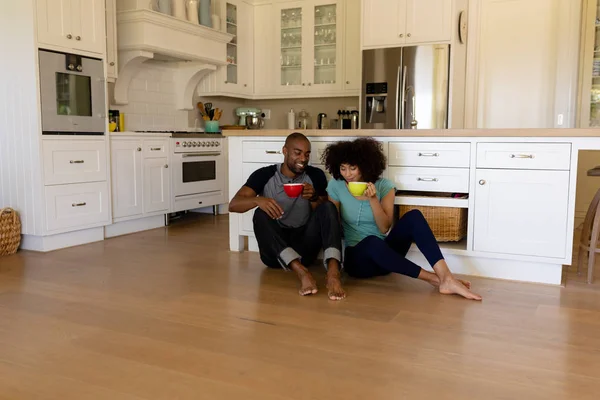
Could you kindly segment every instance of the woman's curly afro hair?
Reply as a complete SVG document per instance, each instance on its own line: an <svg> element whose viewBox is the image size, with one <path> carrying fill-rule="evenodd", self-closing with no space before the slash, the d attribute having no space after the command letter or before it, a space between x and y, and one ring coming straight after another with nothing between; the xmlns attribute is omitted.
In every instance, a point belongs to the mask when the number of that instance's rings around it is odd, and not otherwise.
<svg viewBox="0 0 600 400"><path fill-rule="evenodd" d="M340 167L343 163L358 167L362 176L362 180L366 182L375 182L380 178L386 166L386 159L383 150L382 144L371 138L359 138L353 141L342 141L331 144L327 147L322 155L322 162L331 175L336 179L343 179L340 173Z"/></svg>

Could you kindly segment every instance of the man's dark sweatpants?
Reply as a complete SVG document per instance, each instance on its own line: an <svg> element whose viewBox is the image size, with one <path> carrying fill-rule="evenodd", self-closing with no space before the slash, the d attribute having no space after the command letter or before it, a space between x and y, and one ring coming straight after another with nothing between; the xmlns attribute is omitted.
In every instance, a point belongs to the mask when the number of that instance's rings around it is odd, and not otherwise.
<svg viewBox="0 0 600 400"><path fill-rule="evenodd" d="M294 260L298 259L305 266L312 264L315 260L320 250L324 248L324 261L327 266L327 260L333 258L341 262L341 229L337 209L333 203L327 201L318 206L312 213L307 223L301 227L293 228L283 227L278 221L274 220L260 209L256 209L253 220L255 236L258 242L261 259L266 266L273 268L281 268L288 269L288 265Z"/></svg>

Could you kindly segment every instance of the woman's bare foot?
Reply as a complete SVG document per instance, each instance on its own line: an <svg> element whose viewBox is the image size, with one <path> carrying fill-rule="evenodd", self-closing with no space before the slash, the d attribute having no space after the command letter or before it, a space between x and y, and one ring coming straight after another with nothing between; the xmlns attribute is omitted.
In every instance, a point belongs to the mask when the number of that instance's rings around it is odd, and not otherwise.
<svg viewBox="0 0 600 400"><path fill-rule="evenodd" d="M435 277L428 280L425 280L434 287L437 288L439 288L440 284L440 279L439 279L436 274ZM471 282L466 280L458 279L460 278L454 278L464 285L467 289L471 289Z"/></svg>
<svg viewBox="0 0 600 400"><path fill-rule="evenodd" d="M439 288L439 292L442 294L457 294L466 298L469 299L481 301L483 297L470 291L470 282L468 287L460 280L451 276L441 282Z"/></svg>
<svg viewBox="0 0 600 400"><path fill-rule="evenodd" d="M339 274L328 274L326 278L326 286L328 290L328 298L331 300L341 300L345 298L346 294L342 286Z"/></svg>

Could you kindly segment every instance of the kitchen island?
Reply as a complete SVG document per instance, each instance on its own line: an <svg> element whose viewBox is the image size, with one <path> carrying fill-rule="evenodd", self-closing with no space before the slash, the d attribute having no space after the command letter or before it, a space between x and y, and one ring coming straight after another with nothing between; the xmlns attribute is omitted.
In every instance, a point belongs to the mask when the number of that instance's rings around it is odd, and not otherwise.
<svg viewBox="0 0 600 400"><path fill-rule="evenodd" d="M465 239L455 242L439 243L452 271L461 274L557 285L562 281L562 265L570 265L572 261L578 154L580 150L600 150L600 131L591 129L488 129L480 130L302 130L312 143L311 165L324 169L320 156L328 144L340 140L350 140L362 136L370 136L381 142L387 158L387 166L383 176L394 182L397 189L396 204L463 208L467 210L467 230ZM229 196L230 200L257 168L283 161L282 148L286 137L292 130L224 131L229 146ZM252 225L253 210L243 214L230 213L230 250L235 251L258 251ZM414 246L409 253L409 258L431 271L425 259ZM461 198L435 196L442 193L461 193Z"/></svg>

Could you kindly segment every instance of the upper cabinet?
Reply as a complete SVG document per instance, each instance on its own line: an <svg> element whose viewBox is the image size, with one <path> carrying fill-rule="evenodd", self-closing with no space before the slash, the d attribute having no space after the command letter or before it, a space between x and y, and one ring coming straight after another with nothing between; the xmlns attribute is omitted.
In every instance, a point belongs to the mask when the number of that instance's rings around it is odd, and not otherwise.
<svg viewBox="0 0 600 400"><path fill-rule="evenodd" d="M117 23L116 14L116 0L106 0L106 59L107 77L109 81L114 81L118 76L117 39L117 32L116 27Z"/></svg>
<svg viewBox="0 0 600 400"><path fill-rule="evenodd" d="M357 1L347 1L345 7L345 18L344 53L344 90L349 91L359 91L361 86L361 51L360 47L361 17L360 13L361 9L361 4Z"/></svg>
<svg viewBox="0 0 600 400"><path fill-rule="evenodd" d="M339 91L342 87L342 70L341 66L343 55L342 51L343 33L339 20L343 21L344 17L341 1L316 0L277 4L275 6L276 41L275 48L278 53L278 66L275 78L278 92L292 92L301 93Z"/></svg>
<svg viewBox="0 0 600 400"><path fill-rule="evenodd" d="M37 0L37 17L38 41L41 47L55 47L101 54L105 52L106 41L105 30L105 0Z"/></svg>
<svg viewBox="0 0 600 400"><path fill-rule="evenodd" d="M399 46L416 44L420 43L447 42L451 40L452 12L452 0L363 0L363 47L369 48Z"/></svg>
<svg viewBox="0 0 600 400"><path fill-rule="evenodd" d="M218 71L219 77L217 80L217 91L227 93L248 95L253 93L253 55L252 51L253 43L253 25L252 10L250 5L242 1L236 0L223 1L221 8L221 15L224 16L222 21L225 25L226 32L234 35L234 37L227 45L227 65Z"/></svg>

